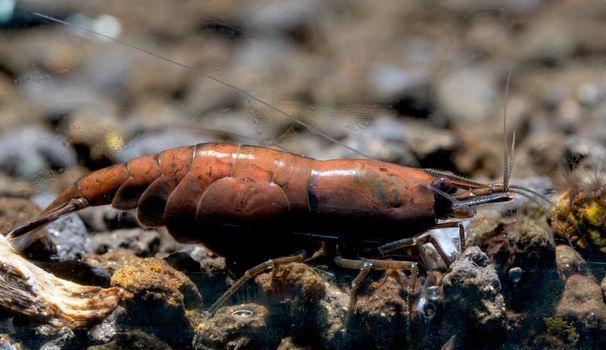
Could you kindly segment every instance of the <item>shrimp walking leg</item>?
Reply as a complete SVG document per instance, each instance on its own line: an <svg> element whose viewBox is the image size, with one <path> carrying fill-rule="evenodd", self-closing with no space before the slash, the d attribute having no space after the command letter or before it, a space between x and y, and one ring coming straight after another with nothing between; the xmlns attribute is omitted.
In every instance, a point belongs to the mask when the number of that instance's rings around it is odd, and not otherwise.
<svg viewBox="0 0 606 350"><path fill-rule="evenodd" d="M446 265L446 266L450 266L451 262L448 256L434 237L430 235L427 235L422 237L418 237L406 238L385 244L377 248L381 254L382 254L399 249L409 247L415 247L419 254L425 266L426 270L433 270L434 262L428 255L423 244L431 243L434 248Z"/></svg>
<svg viewBox="0 0 606 350"><path fill-rule="evenodd" d="M305 252L299 254L294 256L282 257L274 259L270 259L247 270L242 277L241 277L225 292L221 296L205 313L205 318L207 319L211 318L218 309L240 288L247 282L264 272L275 268L280 265L287 264L293 262L299 262L303 261L306 255Z"/></svg>
<svg viewBox="0 0 606 350"><path fill-rule="evenodd" d="M358 292L361 285L372 269L381 270L387 270L389 269L410 271L412 276L411 290L409 290L409 294L414 294L414 287L418 273L417 263L410 261L395 261L366 259L346 259L338 256L334 258L335 264L343 268L354 269L358 269L359 272L352 282L350 294L349 306L346 315L344 329L347 330L351 319L353 315Z"/></svg>
<svg viewBox="0 0 606 350"><path fill-rule="evenodd" d="M373 266L371 262L365 262L359 261L362 262L362 266L358 274L352 282L350 294L350 298L346 316L344 325L344 329L347 330L349 327L350 321L353 314L353 308L357 300L358 291L362 283L368 275Z"/></svg>
<svg viewBox="0 0 606 350"><path fill-rule="evenodd" d="M460 253L462 253L465 249L465 235L464 228L463 224L459 222L458 224L457 222L457 226L459 230L459 243Z"/></svg>
<svg viewBox="0 0 606 350"><path fill-rule="evenodd" d="M419 248L419 244L431 243L434 247L447 266L449 266L451 262L448 256L434 237L430 235L428 235L421 237L415 237L402 239L382 245L377 248L382 255L388 252L407 247L416 246L422 259L423 259L425 264L429 261L425 261L426 253ZM465 247L465 233L463 224L460 222L446 222L437 224L428 230L448 228L458 228L459 250L461 253ZM430 266L429 264L424 266Z"/></svg>

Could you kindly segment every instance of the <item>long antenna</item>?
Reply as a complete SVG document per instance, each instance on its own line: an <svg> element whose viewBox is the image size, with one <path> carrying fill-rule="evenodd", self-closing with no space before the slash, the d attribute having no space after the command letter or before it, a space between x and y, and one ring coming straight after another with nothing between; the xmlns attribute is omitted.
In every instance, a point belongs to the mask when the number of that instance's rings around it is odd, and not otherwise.
<svg viewBox="0 0 606 350"><path fill-rule="evenodd" d="M309 124L304 122L258 97L255 96L241 88L198 69L183 63L177 61L131 43L97 32L76 24L72 23L38 12L33 12L33 15L37 16L56 23L62 24L71 28L85 32L89 34L103 38L125 46L137 51L144 53L171 64L181 67L205 78L216 82L231 89L239 94L256 102L276 112L283 117L305 128L312 133L320 136L357 154L366 158L372 159L372 157L358 150L339 141L325 133L319 129Z"/></svg>
<svg viewBox="0 0 606 350"><path fill-rule="evenodd" d="M507 108L512 69L511 64L508 69L505 90L505 97L503 115L503 130L504 152L504 162L503 185L503 190L514 192L534 201L543 208L545 208L541 203L536 200L536 198L540 198L551 207L555 205L546 197L536 191L526 187L517 185L510 185L511 174L513 170L516 138L515 128L512 133L512 138L511 145L508 145L507 138Z"/></svg>
<svg viewBox="0 0 606 350"><path fill-rule="evenodd" d="M515 145L515 139L516 137L515 130L513 131L512 140L511 146L508 145L507 138L507 108L509 93L509 88L511 77L512 69L509 65L508 71L505 89L504 113L503 118L503 130L504 152L504 163L503 186L506 191L509 187L509 183L511 176L513 168L514 153Z"/></svg>

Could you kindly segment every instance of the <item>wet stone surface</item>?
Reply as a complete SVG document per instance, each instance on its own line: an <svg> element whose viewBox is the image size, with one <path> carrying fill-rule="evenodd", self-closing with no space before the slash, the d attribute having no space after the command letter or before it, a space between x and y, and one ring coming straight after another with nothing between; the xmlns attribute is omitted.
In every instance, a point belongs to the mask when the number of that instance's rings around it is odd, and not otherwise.
<svg viewBox="0 0 606 350"><path fill-rule="evenodd" d="M59 261L78 260L82 259L86 255L91 253L93 249L91 241L85 226L80 217L75 214L71 214L61 218L50 224L46 228L48 233L46 236L54 248L50 259Z"/></svg>
<svg viewBox="0 0 606 350"><path fill-rule="evenodd" d="M272 347L279 341L268 326L269 311L264 307L256 304L242 304L240 305L230 306L219 309L212 319L198 326L193 342L193 348L198 350L217 349L255 349Z"/></svg>
<svg viewBox="0 0 606 350"><path fill-rule="evenodd" d="M196 245L189 245L189 249L182 250L171 254L163 258L170 266L179 271L185 273L200 290L204 290L205 300L207 304L218 299L228 287L228 273L224 258L210 254L206 248Z"/></svg>
<svg viewBox="0 0 606 350"><path fill-rule="evenodd" d="M269 297L273 319L284 329L288 329L288 333L295 341L312 346L319 346L323 344L334 346L339 343L344 324L344 310L348 300L347 296L330 284L308 265L300 263L291 263L277 268L256 278L256 282L264 293Z"/></svg>
<svg viewBox="0 0 606 350"><path fill-rule="evenodd" d="M141 257L150 257L155 255L159 250L163 237L159 232L152 230L144 230L140 228L132 229L121 229L109 232L97 233L92 236L92 246L96 254L103 254L109 251L120 249L128 250Z"/></svg>
<svg viewBox="0 0 606 350"><path fill-rule="evenodd" d="M76 336L72 330L68 328L64 328L59 331L54 339L43 344L39 349L50 350L58 350L68 348L76 348L77 344Z"/></svg>
<svg viewBox="0 0 606 350"><path fill-rule="evenodd" d="M140 259L136 258L130 261L113 273L111 284L115 286L120 286L134 294L134 298L124 305L132 323L156 330L156 334L170 343L182 346L190 343L193 335L193 328L196 320L200 318L202 313L202 297L197 288L186 275L173 269L163 260L152 258Z"/></svg>
<svg viewBox="0 0 606 350"><path fill-rule="evenodd" d="M470 329L466 336L459 340L464 344L471 341L475 344L500 344L500 338L504 337L506 328L506 307L504 298L501 292L501 285L494 265L490 263L490 258L477 247L468 247L460 258L451 265L450 271L443 276L444 306L447 311L443 326L453 331L461 328L463 324Z"/></svg>
<svg viewBox="0 0 606 350"><path fill-rule="evenodd" d="M280 343L276 349L279 350L306 350L313 349L309 346L302 346L295 343L291 337L286 337L288 338L283 338Z"/></svg>
<svg viewBox="0 0 606 350"><path fill-rule="evenodd" d="M129 264L133 264L140 260L140 259L131 252L124 250L113 250L115 251L108 252L102 255L88 255L83 261L91 265L96 266L105 270L111 275L117 270Z"/></svg>
<svg viewBox="0 0 606 350"><path fill-rule="evenodd" d="M349 333L352 338L352 347L361 346L368 342L378 347L391 348L397 348L402 341L406 341L407 345L411 345L411 339L407 339L407 335L417 329L421 323L433 318L433 314L424 320L425 316L420 314L425 310L417 311L419 295L422 284L412 285L416 281L401 271L388 270L380 279L370 282L366 292L362 292L354 308L355 313L350 323ZM429 307L433 311L437 311L434 305Z"/></svg>
<svg viewBox="0 0 606 350"><path fill-rule="evenodd" d="M569 277L566 282L564 292L556 307L556 315L560 317L569 318L584 325L588 329L599 329L606 332L606 306L603 301L602 290L599 284L591 277L576 274Z"/></svg>
<svg viewBox="0 0 606 350"><path fill-rule="evenodd" d="M128 316L127 311L123 306L119 306L107 317L100 323L91 328L90 333L90 337L93 343L106 344L116 336L121 330L121 325L127 324Z"/></svg>
<svg viewBox="0 0 606 350"><path fill-rule="evenodd" d="M571 276L575 274L586 275L588 274L588 269L587 264L583 257L569 245L560 244L556 248L556 264L558 269L558 273L562 279L566 279Z"/></svg>
<svg viewBox="0 0 606 350"><path fill-rule="evenodd" d="M105 344L87 347L87 350L124 350L128 349L139 350L167 350L174 349L157 338L149 335L141 331L130 331L132 332L118 334Z"/></svg>

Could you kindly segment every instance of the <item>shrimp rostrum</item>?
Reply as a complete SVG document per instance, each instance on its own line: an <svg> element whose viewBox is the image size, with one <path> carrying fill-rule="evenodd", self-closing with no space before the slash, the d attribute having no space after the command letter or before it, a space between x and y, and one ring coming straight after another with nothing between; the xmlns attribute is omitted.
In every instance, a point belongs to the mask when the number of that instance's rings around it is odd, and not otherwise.
<svg viewBox="0 0 606 350"><path fill-rule="evenodd" d="M416 238L428 230L444 224L451 225L461 219L471 217L475 206L490 202L508 200L513 190L506 182L489 185L480 184L445 172L412 168L371 160L317 160L269 148L221 143L206 143L193 146L170 149L155 155L144 156L93 172L81 178L68 188L38 216L12 230L8 237L15 239L63 215L86 207L110 204L118 210L136 209L136 215L141 224L148 227L164 225L178 241L202 243L230 261L237 261L239 265L249 266L264 259L291 255L302 250L317 249L318 242L334 242L351 245L375 258L404 247L418 251L410 260L425 261L426 254L422 244L431 242L448 265L448 258L431 238L424 241ZM336 262L341 266L359 269L365 273L371 268L381 265L378 259L356 260L351 257L337 257ZM281 260L277 259L253 268L253 272L265 270ZM413 266L413 262L401 262L407 266Z"/></svg>

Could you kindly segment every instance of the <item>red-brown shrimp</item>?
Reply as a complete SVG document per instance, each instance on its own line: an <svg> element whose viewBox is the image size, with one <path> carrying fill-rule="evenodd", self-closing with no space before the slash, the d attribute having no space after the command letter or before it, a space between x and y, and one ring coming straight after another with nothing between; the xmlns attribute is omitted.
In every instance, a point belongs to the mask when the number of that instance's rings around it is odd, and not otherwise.
<svg viewBox="0 0 606 350"><path fill-rule="evenodd" d="M108 204L120 210L136 209L139 221L145 226L166 226L171 234L180 242L202 242L223 256L266 256L270 253L281 255L294 251L306 237L319 235L352 241L384 243L415 235L435 226L439 218L471 216L470 206L508 197L508 190L502 185L483 185L440 172L412 168L371 160L317 160L264 147L216 143L207 143L167 150L156 155L144 156L90 173L77 181L67 189L39 216L11 231L10 236L15 238L55 219L61 215L87 207Z"/></svg>

